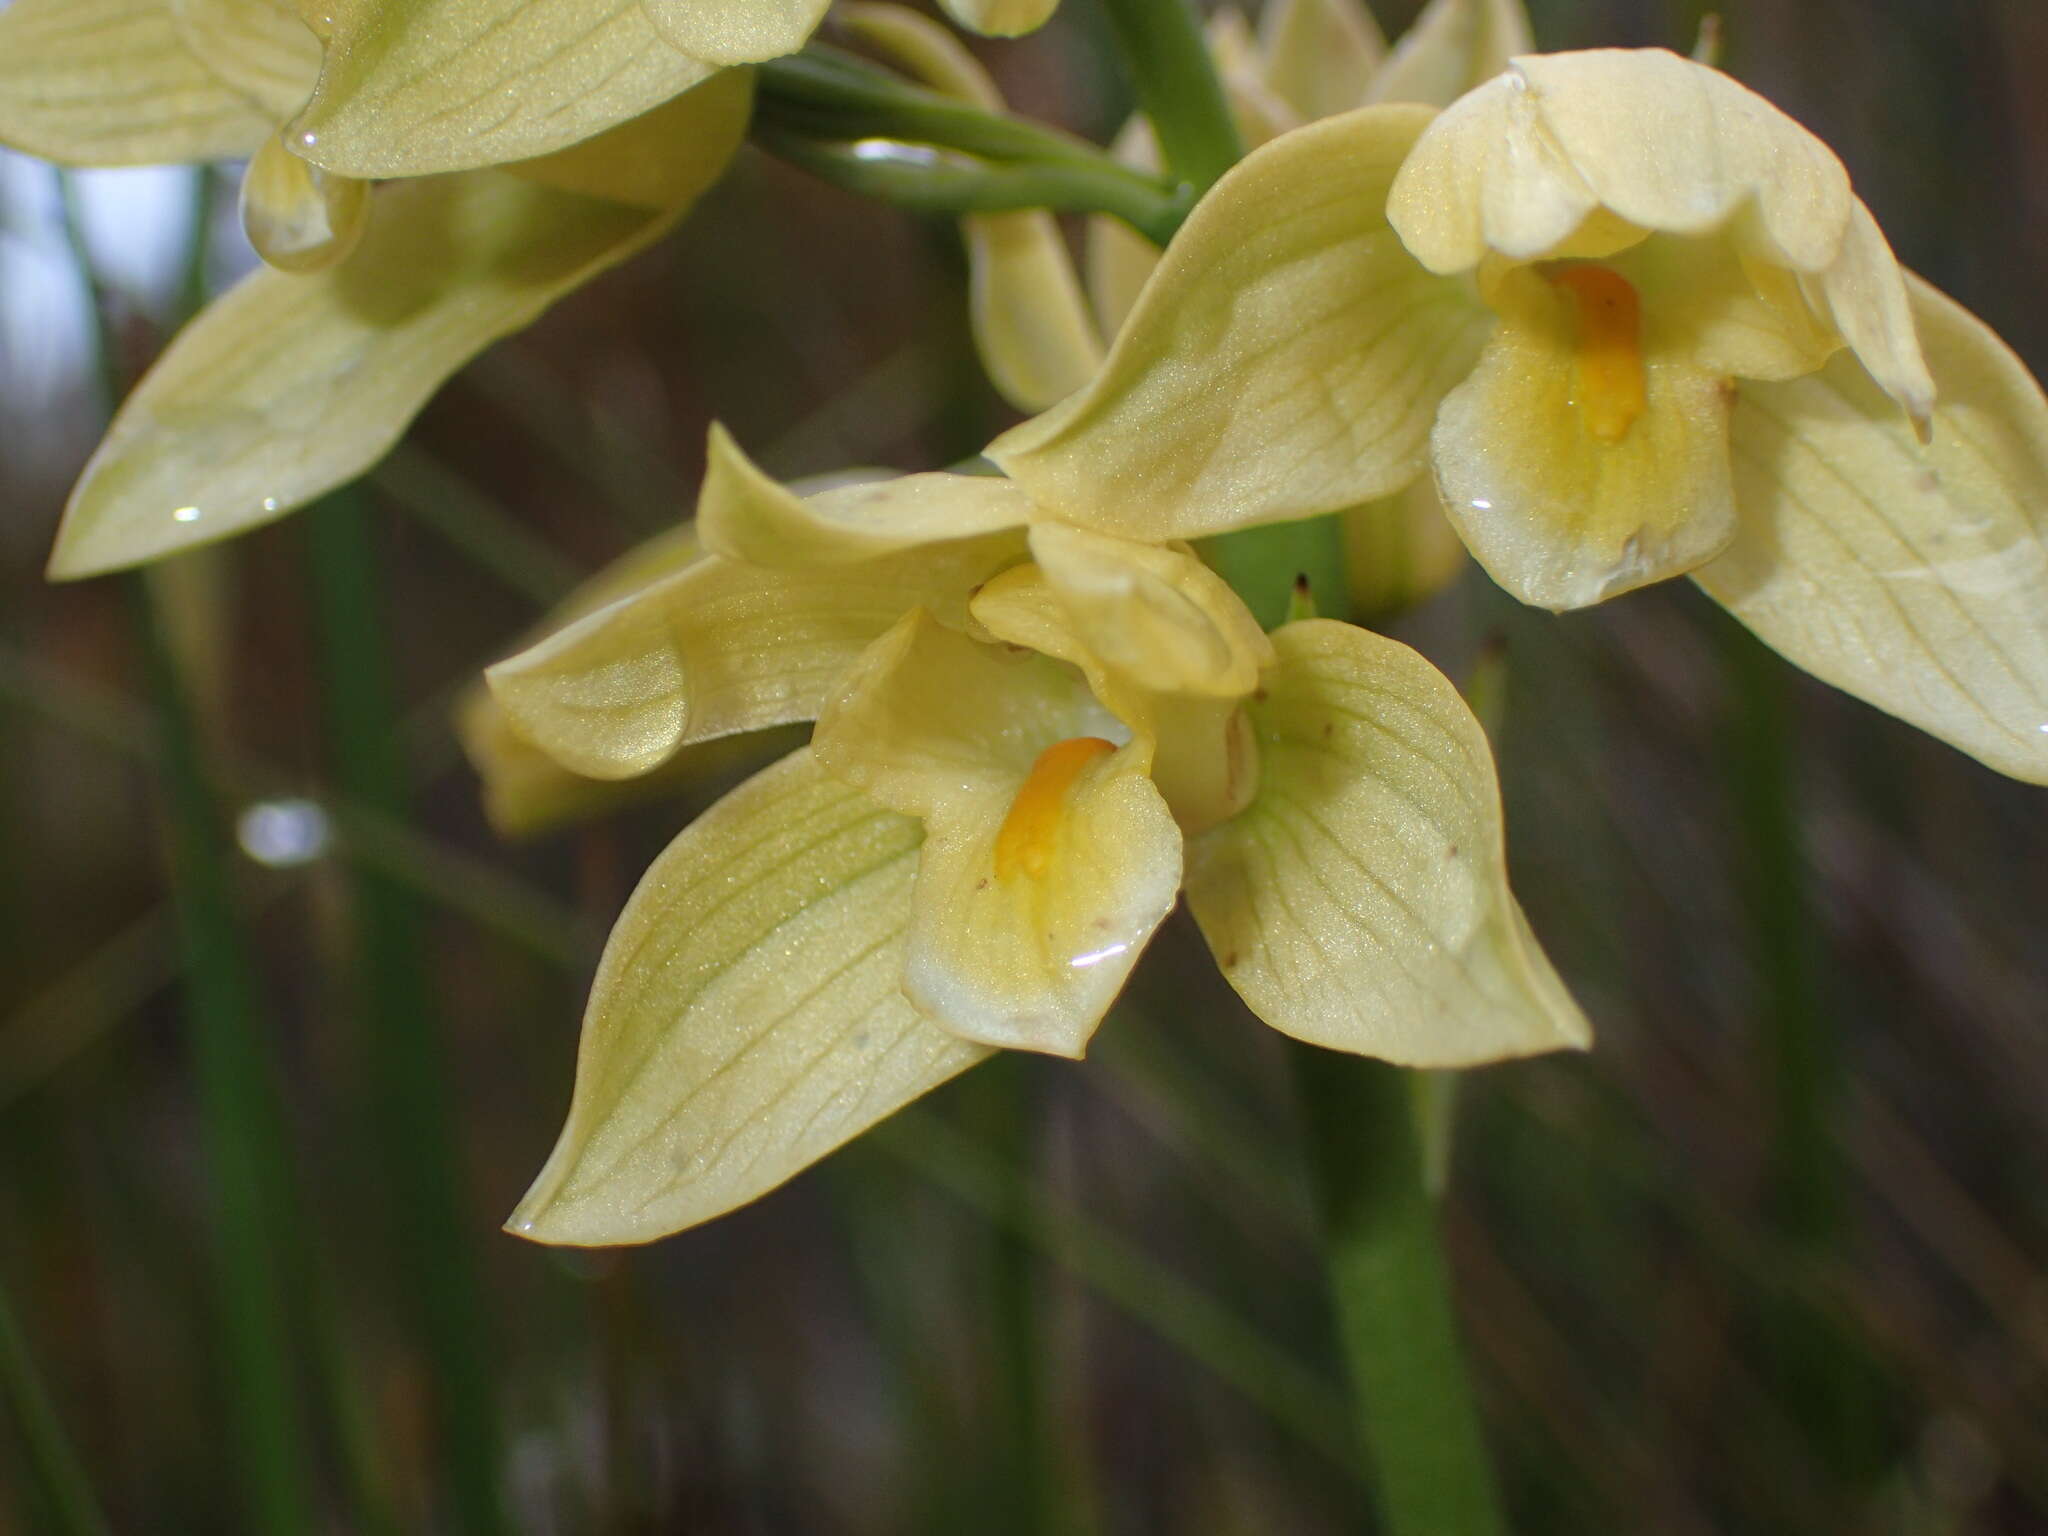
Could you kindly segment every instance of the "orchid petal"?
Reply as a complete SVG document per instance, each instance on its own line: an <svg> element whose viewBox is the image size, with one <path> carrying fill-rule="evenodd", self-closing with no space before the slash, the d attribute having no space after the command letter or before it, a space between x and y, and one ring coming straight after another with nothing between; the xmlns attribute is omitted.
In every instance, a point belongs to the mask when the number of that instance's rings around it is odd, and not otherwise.
<svg viewBox="0 0 2048 1536"><path fill-rule="evenodd" d="M282 123L304 106L315 86L322 60L318 38L287 0L167 0L185 48L274 123Z"/></svg>
<svg viewBox="0 0 2048 1536"><path fill-rule="evenodd" d="M651 866L611 932L586 1014L573 1100L560 1141L507 1228L541 1242L590 1245L648 1241L698 1223L759 1197L862 1131L987 1055L922 1018L899 989L919 839L915 821L883 809L823 774L807 751L800 751L742 785L687 828Z"/></svg>
<svg viewBox="0 0 2048 1536"><path fill-rule="evenodd" d="M1410 259L1385 222L1382 199L1402 158L1429 116L1425 108L1386 105L1301 127L1252 153L1207 194L1169 248L1094 381L1081 393L997 439L988 452L1052 517L1106 533L1153 542L1335 511L1401 488L1421 471L1430 423L1443 396L1469 369L1493 317L1466 283L1434 279Z"/></svg>
<svg viewBox="0 0 2048 1536"><path fill-rule="evenodd" d="M1821 273L1838 258L1851 222L1853 200L1846 172L1831 150L1773 105L1723 74L1663 50L1607 50L1519 57L1511 70L1459 99L1422 135L1391 191L1388 216L1411 252L1432 271L1447 273L1473 269L1489 250L1514 260L1536 260L1554 253L1597 208L1645 231L1699 236L1718 230L1752 207L1755 236L1775 258L1802 272Z"/></svg>
<svg viewBox="0 0 2048 1536"><path fill-rule="evenodd" d="M1014 37L1035 31L1046 22L1057 8L1058 0L941 0L942 6L955 22L968 29L987 36Z"/></svg>
<svg viewBox="0 0 2048 1536"><path fill-rule="evenodd" d="M1504 71L1516 56L1533 51L1534 41L1522 0L1431 0L1375 74L1361 100L1365 102L1415 102L1442 107Z"/></svg>
<svg viewBox="0 0 2048 1536"><path fill-rule="evenodd" d="M414 176L532 158L561 149L651 110L710 76L716 65L675 49L660 35L643 0L347 0L335 6L325 63L314 97L291 126L295 150L327 168L360 177Z"/></svg>
<svg viewBox="0 0 2048 1536"><path fill-rule="evenodd" d="M1259 38L1267 84L1306 122L1332 116L1364 104L1368 85L1385 56L1386 41L1371 13L1357 0L1275 0L1262 13Z"/></svg>
<svg viewBox="0 0 2048 1536"><path fill-rule="evenodd" d="M275 128L278 121L190 49L167 0L14 0L0 11L0 144L64 165L110 166L205 160L250 155Z"/></svg>
<svg viewBox="0 0 2048 1536"><path fill-rule="evenodd" d="M1911 282L1913 312L1940 393L1926 447L1862 368L1845 352L1819 374L1785 383L1745 386L1734 417L1733 442L1741 528L1725 555L1694 573L1701 586L1794 664L2021 780L2048 784L2048 400L2024 366L1984 323L1921 280Z"/></svg>
<svg viewBox="0 0 2048 1536"><path fill-rule="evenodd" d="M1181 833L1144 771L1148 752L1115 746L1116 729L1074 671L1046 657L982 644L915 613L876 643L820 718L814 748L828 768L885 805L920 816L926 826L903 986L917 1006L947 1030L987 1044L1079 1057L1151 934L1176 901L1181 869Z"/></svg>
<svg viewBox="0 0 2048 1536"><path fill-rule="evenodd" d="M123 405L70 500L51 563L52 576L77 577L131 565L258 526L356 475L384 454L443 381L491 342L530 323L556 299L652 242L683 212L654 213L569 195L497 171L387 185L375 194L362 241L346 262L316 275L254 272L181 332Z"/></svg>
<svg viewBox="0 0 2048 1536"><path fill-rule="evenodd" d="M1720 552L1735 533L1735 512L1727 449L1727 423L1733 391L1723 379L1700 369L1684 351L1645 348L1641 360L1644 409L1617 440L1603 440L1587 418L1568 308L1544 280L1521 268L1503 288L1503 324L1469 378L1445 399L1433 438L1437 483L1449 516L1469 549L1499 585L1524 602L1559 610L1582 607L1696 567Z"/></svg>
<svg viewBox="0 0 2048 1536"><path fill-rule="evenodd" d="M993 533L1025 524L1032 509L1022 490L1000 477L934 473L890 477L841 486L804 497L768 476L750 461L722 425L714 423L709 434L706 473L696 511L699 531L710 551L756 566L790 570L810 570L865 561L921 545Z"/></svg>
<svg viewBox="0 0 2048 1536"><path fill-rule="evenodd" d="M1260 1018L1298 1040L1414 1066L1464 1066L1589 1042L1589 1027L1541 951L1507 885L1499 795L1485 733L1445 678L1406 646L1361 629L1323 619L1287 625L1272 637L1280 658L1263 699L1249 706L1262 755L1259 793L1245 813L1189 843L1187 887L1190 906L1226 976Z"/></svg>
<svg viewBox="0 0 2048 1536"><path fill-rule="evenodd" d="M969 591L1024 553L1021 535L1001 534L904 552L857 564L778 572L713 557L590 615L487 671L490 686L520 733L585 778L622 779L650 772L691 742L811 718L864 648L910 610L927 605L964 623Z"/></svg>

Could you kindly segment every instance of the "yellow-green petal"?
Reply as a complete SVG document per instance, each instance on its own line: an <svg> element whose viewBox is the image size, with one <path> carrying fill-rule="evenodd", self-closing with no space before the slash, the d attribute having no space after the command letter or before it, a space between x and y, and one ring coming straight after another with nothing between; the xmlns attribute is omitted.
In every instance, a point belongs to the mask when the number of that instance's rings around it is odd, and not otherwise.
<svg viewBox="0 0 2048 1536"><path fill-rule="evenodd" d="M921 545L988 534L1024 525L1032 507L1020 488L1001 477L932 473L865 480L802 496L757 468L721 424L714 423L709 434L706 472L697 507L698 529L709 551L757 566L793 570L817 569L865 561Z"/></svg>
<svg viewBox="0 0 2048 1536"><path fill-rule="evenodd" d="M1249 155L1204 198L1163 257L1095 380L1081 393L997 439L988 452L1053 517L1098 531L1152 542L1331 512L1399 489L1421 472L1430 423L1445 392L1469 370L1492 319L1467 282L1434 278L1411 260L1385 221L1384 196L1406 151L1431 115L1424 107L1368 108L1294 130Z"/></svg>
<svg viewBox="0 0 2048 1536"><path fill-rule="evenodd" d="M575 772L590 778L622 779L653 771L689 742L811 718L864 648L913 608L932 607L964 622L968 592L1023 553L1022 535L1002 534L908 551L859 564L779 572L713 557L582 619L486 672L492 689L519 732Z"/></svg>
<svg viewBox="0 0 2048 1536"><path fill-rule="evenodd" d="M169 0L14 0L0 11L0 144L62 164L100 166L164 163L244 156L254 151L278 122L186 47Z"/></svg>
<svg viewBox="0 0 2048 1536"><path fill-rule="evenodd" d="M1841 354L1820 374L1785 383L1744 386L1734 419L1733 444L1741 526L1727 553L1694 574L1708 592L1794 664L2021 780L2048 784L2048 401L2022 363L1979 319L1915 278L1912 307L1939 394L1927 446L1850 354Z"/></svg>
<svg viewBox="0 0 2048 1536"><path fill-rule="evenodd" d="M1443 108L1468 91L1500 74L1516 56L1533 52L1534 42L1522 0L1431 0L1373 77L1362 99L1369 102L1416 102Z"/></svg>
<svg viewBox="0 0 2048 1536"><path fill-rule="evenodd" d="M489 343L531 322L557 298L655 239L675 217L569 195L494 171L386 185L376 192L362 243L342 265L310 277L258 270L209 307L180 334L122 406L69 502L49 569L55 577L78 577L131 565L258 526L356 475L386 452L442 382Z"/></svg>
<svg viewBox="0 0 2048 1536"><path fill-rule="evenodd" d="M1369 10L1358 0L1275 0L1261 14L1259 40L1266 82L1305 122L1335 115L1365 103L1367 87L1385 57L1385 38Z"/></svg>
<svg viewBox="0 0 2048 1536"><path fill-rule="evenodd" d="M920 816L925 830L903 986L925 1015L958 1035L993 1045L1078 1057L1132 969L1144 944L1177 900L1182 834L1144 769L1150 753L1128 745L1073 671L1045 657L980 643L917 613L877 642L820 719L814 747L826 767L886 805Z"/></svg>
<svg viewBox="0 0 2048 1536"><path fill-rule="evenodd" d="M1590 1042L1590 1028L1541 951L1507 885L1500 799L1485 734L1448 681L1406 646L1349 625L1313 620L1287 626L1273 636L1280 658L1263 700L1250 705L1261 753L1260 792L1243 814L1189 843L1187 886L1190 906L1225 975L1259 1017L1296 1039L1413 1066L1465 1066Z"/></svg>
<svg viewBox="0 0 2048 1536"><path fill-rule="evenodd" d="M1354 615L1364 622L1392 618L1430 598L1453 582L1466 566L1466 549L1448 517L1432 476L1423 476L1402 492L1341 513L1346 585Z"/></svg>
<svg viewBox="0 0 2048 1536"><path fill-rule="evenodd" d="M304 106L316 83L322 58L319 41L289 0L157 0L170 6L186 50L278 125Z"/></svg>
<svg viewBox="0 0 2048 1536"><path fill-rule="evenodd" d="M349 0L335 7L325 64L313 100L292 125L295 148L320 165L358 177L397 177L471 168L546 155L649 111L709 76L717 66L679 51L660 35L641 0Z"/></svg>
<svg viewBox="0 0 2048 1536"><path fill-rule="evenodd" d="M727 66L758 62L796 52L803 47L824 16L829 0L640 0L656 31L673 47L692 58Z"/></svg>
<svg viewBox="0 0 2048 1536"><path fill-rule="evenodd" d="M1436 480L1448 514L1466 545L1497 583L1523 602L1557 610L1581 607L1695 568L1726 548L1735 531L1735 507L1726 441L1733 390L1725 380L1702 370L1683 349L1643 349L1644 408L1618 440L1603 440L1589 414L1566 303L1527 268L1512 272L1502 325L1469 378L1444 400L1432 440Z"/></svg>
<svg viewBox="0 0 2048 1536"><path fill-rule="evenodd" d="M1923 435L1934 404L1935 388L1916 335L1907 278L1869 209L1857 199L1840 255L1817 282L1821 309L1878 384L1911 416Z"/></svg>
<svg viewBox="0 0 2048 1536"><path fill-rule="evenodd" d="M648 1241L698 1223L753 1200L987 1053L925 1021L902 995L900 983L919 839L916 821L885 810L824 775L801 750L743 785L688 827L651 866L612 931L586 1013L572 1105L560 1141L507 1228L539 1242L592 1245Z"/></svg>
<svg viewBox="0 0 2048 1536"><path fill-rule="evenodd" d="M1719 231L1748 207L1747 237L1789 267L1818 274L1836 260L1848 228L1853 200L1847 174L1829 148L1773 105L1721 73L1661 49L1604 50L1518 57L1510 71L1460 98L1425 132L1392 189L1388 215L1417 259L1438 273L1470 270L1491 250L1516 261L1541 259L1559 248L1597 208L1644 230L1697 236Z"/></svg>

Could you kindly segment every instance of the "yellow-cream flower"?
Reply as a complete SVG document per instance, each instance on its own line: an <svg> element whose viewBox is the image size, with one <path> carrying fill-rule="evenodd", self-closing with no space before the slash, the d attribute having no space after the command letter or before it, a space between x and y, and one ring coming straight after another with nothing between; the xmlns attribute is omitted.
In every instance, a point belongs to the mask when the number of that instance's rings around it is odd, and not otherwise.
<svg viewBox="0 0 2048 1536"><path fill-rule="evenodd" d="M1807 669L2023 779L2048 780L2048 405L2024 368L1983 324L1900 268L1834 154L1782 113L1721 73L1657 49L1526 57L1448 108L1373 106L1287 132L1247 158L1197 209L1147 285L1102 369L1086 389L996 442L989 454L1051 514L1138 539L1178 538L1329 512L1402 490L1430 472L1465 543L1503 587L1527 601L1562 610L1687 572L1769 643Z"/></svg>
<svg viewBox="0 0 2048 1536"><path fill-rule="evenodd" d="M1587 1028L1535 942L1506 884L1499 799L1485 736L1448 682L1405 646L1347 625L1309 620L1263 636L1235 594L1183 547L1123 540L1046 519L1008 480L926 474L799 498L762 475L719 435L698 518L710 555L491 670L492 688L515 729L583 775L643 773L705 736L816 715L814 743L752 779L686 829L652 867L619 919L592 991L569 1123L512 1229L548 1242L603 1243L655 1238L748 1201L997 1046L1078 1056L1181 890L1230 981L1264 1020L1301 1039L1416 1065L1456 1065L1584 1043Z"/></svg>
<svg viewBox="0 0 2048 1536"><path fill-rule="evenodd" d="M183 330L122 406L69 501L50 566L54 577L84 576L148 560L262 524L353 477L384 454L443 380L494 340L529 323L557 298L660 237L720 174L743 136L752 91L749 71L700 72L682 94L588 140L512 164L373 187L300 159L278 129L306 100L321 69L320 41L288 0L18 0L0 14L0 142L67 164L117 165L248 156L242 213L252 243L268 264L212 304Z"/></svg>

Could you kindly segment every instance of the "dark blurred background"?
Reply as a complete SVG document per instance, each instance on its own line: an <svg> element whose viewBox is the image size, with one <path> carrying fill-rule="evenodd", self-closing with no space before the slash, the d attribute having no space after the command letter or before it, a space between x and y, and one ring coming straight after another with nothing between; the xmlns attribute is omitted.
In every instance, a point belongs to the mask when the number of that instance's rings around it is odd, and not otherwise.
<svg viewBox="0 0 2048 1536"><path fill-rule="evenodd" d="M1005 1059L746 1211L646 1249L581 1255L527 1247L496 1230L549 1148L567 1102L581 999L605 928L648 859L742 767L724 753L683 796L517 848L492 838L448 727L451 700L577 579L686 511L714 414L776 474L955 462L1008 421L972 357L955 231L840 195L750 150L677 235L487 355L444 390L391 462L341 502L181 564L197 712L239 838L231 873L257 976L251 1002L279 1099L270 1227L286 1268L279 1425L325 1531L1327 1533L1367 1527L1280 1052L1223 988L1179 918L1085 1064ZM1446 1221L1468 1341L1518 1532L2048 1532L2048 791L2017 785L1778 664L1683 582L1563 619L1516 608L1473 571L1411 630L1456 675L1490 636L1506 642L1501 756L1517 890L1600 1034L1592 1054L1492 1068L1465 1079ZM39 575L66 488L99 430L82 304L44 167L0 161L0 1283L54 1407L118 1531L243 1531L245 1466L225 1426L237 1356L207 1237L213 1198L126 581L47 587ZM2021 0L1727 0L1724 64L1835 145L1902 256L2048 368L2048 4ZM367 520L405 783L382 810L359 805L337 724L310 552L334 518ZM126 371L147 363L175 306L190 180L126 172L78 182ZM1040 36L979 49L1019 109L1106 139L1128 107L1090 0L1073 0ZM1691 44L1703 6L1650 0L1531 0L1541 45ZM39 1491L0 1405L0 1534L64 1529ZM441 1116L455 1172L439 1206L415 1191L421 1102ZM216 237L218 280L247 262L230 218ZM1391 35L1418 7L1383 0Z"/></svg>

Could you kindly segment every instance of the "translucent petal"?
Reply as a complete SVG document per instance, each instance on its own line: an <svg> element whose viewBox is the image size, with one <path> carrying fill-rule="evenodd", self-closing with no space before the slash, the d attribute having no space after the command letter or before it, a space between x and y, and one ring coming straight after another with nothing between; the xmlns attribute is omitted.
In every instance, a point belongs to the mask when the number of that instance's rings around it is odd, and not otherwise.
<svg viewBox="0 0 2048 1536"><path fill-rule="evenodd" d="M1521 57L1511 71L1459 99L1423 134L1392 190L1388 215L1408 247L1429 269L1445 273L1473 269L1489 250L1519 261L1551 255L1597 207L1645 230L1697 235L1720 229L1753 203L1754 237L1788 266L1816 274L1834 263L1848 230L1853 200L1846 171L1827 147L1768 102L1726 76L1663 50L1607 50Z"/></svg>
<svg viewBox="0 0 2048 1536"><path fill-rule="evenodd" d="M1429 116L1424 108L1390 106L1365 109L1287 133L1243 160L1204 198L1170 247L1094 381L1084 391L999 438L988 452L1050 515L1080 526L1150 542L1335 511L1399 488L1420 472L1429 425L1445 392L1469 370L1492 317L1466 283L1435 279L1411 261L1385 222L1381 201L1400 160Z"/></svg>
<svg viewBox="0 0 2048 1536"><path fill-rule="evenodd" d="M963 622L971 588L1023 555L1021 535L1001 534L914 550L857 564L778 572L720 559L709 559L579 621L486 672L493 691L521 733L586 778L623 779L650 772L690 742L812 717L865 647L913 608L930 607Z"/></svg>
<svg viewBox="0 0 2048 1536"><path fill-rule="evenodd" d="M150 164L238 157L252 153L276 127L276 121L187 48L167 0L13 0L0 13L0 144L62 164L102 166Z"/></svg>
<svg viewBox="0 0 2048 1536"><path fill-rule="evenodd" d="M291 153L280 136L272 135L252 157L244 173L240 196L241 221L251 245L266 264L281 271L304 274L323 271L338 265L356 248L369 221L369 184L315 167Z"/></svg>
<svg viewBox="0 0 2048 1536"><path fill-rule="evenodd" d="M1694 574L1707 591L1793 663L2019 779L2048 784L2048 402L2023 365L1982 322L1917 278L1911 282L1913 311L1940 394L1927 447L1851 356L1843 353L1821 373L1787 383L1745 386L1733 420L1733 449L1742 527L1726 553Z"/></svg>
<svg viewBox="0 0 2048 1536"><path fill-rule="evenodd" d="M349 0L335 7L325 66L311 103L291 126L295 149L328 168L361 177L414 176L545 156L650 110L709 76L716 66L675 49L658 34L641 0Z"/></svg>
<svg viewBox="0 0 2048 1536"><path fill-rule="evenodd" d="M988 36L1015 37L1034 31L1045 23L1057 8L1058 0L941 0L942 7L957 23L968 29Z"/></svg>
<svg viewBox="0 0 2048 1536"><path fill-rule="evenodd" d="M1437 482L1449 516L1474 556L1503 588L1526 603L1559 610L1584 606L1693 568L1719 553L1734 535L1735 515L1727 448L1727 426L1733 391L1724 380L1700 370L1686 354L1645 349L1642 359L1646 406L1618 442L1598 438L1583 406L1572 321L1549 285L1526 269L1514 273L1501 328L1470 377L1445 400L1432 441Z"/></svg>
<svg viewBox="0 0 2048 1536"><path fill-rule="evenodd" d="M283 0L167 0L186 50L275 123L282 123L305 104L317 80L321 57L319 41L294 7Z"/></svg>
<svg viewBox="0 0 2048 1536"><path fill-rule="evenodd" d="M648 1241L712 1218L760 1196L987 1053L923 1020L899 987L919 837L916 821L884 810L824 775L804 750L745 783L688 827L652 865L615 925L591 993L569 1117L552 1155L507 1228L542 1242L589 1245Z"/></svg>
<svg viewBox="0 0 2048 1536"><path fill-rule="evenodd" d="M1263 700L1250 706L1262 756L1260 794L1244 814L1189 843L1188 903L1226 976L1261 1019L1298 1039L1413 1066L1458 1067L1589 1042L1590 1029L1543 955L1507 886L1499 796L1486 736L1447 680L1405 646L1363 630L1324 619L1284 627L1273 636L1280 658Z"/></svg>
<svg viewBox="0 0 2048 1536"><path fill-rule="evenodd" d="M1114 746L1123 733L1097 707L1076 673L1047 658L984 644L945 629L919 613L878 642L819 721L815 749L826 766L883 803L921 816L925 828L904 986L926 1015L955 1033L990 1044L1079 1057L1150 935L1174 905L1180 880L1181 833L1144 771L1145 755Z"/></svg>
<svg viewBox="0 0 2048 1536"><path fill-rule="evenodd" d="M1415 102L1442 107L1504 71L1515 57L1533 51L1534 41L1522 0L1432 0L1375 74L1362 100L1372 102Z"/></svg>
<svg viewBox="0 0 2048 1536"><path fill-rule="evenodd" d="M697 509L699 531L710 551L758 566L794 570L816 569L862 561L933 542L976 536L1024 525L1032 510L1022 490L1000 477L934 473L886 478L842 486L805 497L765 475L745 455L722 425L714 423L709 434L706 472Z"/></svg>
<svg viewBox="0 0 2048 1536"><path fill-rule="evenodd" d="M1358 0L1275 0L1261 14L1260 41L1267 83L1307 122L1353 109L1365 102L1367 86L1385 55L1385 39L1369 10Z"/></svg>
<svg viewBox="0 0 2048 1536"><path fill-rule="evenodd" d="M567 195L495 172L387 185L374 198L368 229L350 261L313 277L258 271L209 307L179 335L123 405L71 498L50 565L53 577L77 577L119 568L234 534L271 519L359 473L383 455L442 382L489 343L528 324L560 296L654 240L674 218Z"/></svg>

